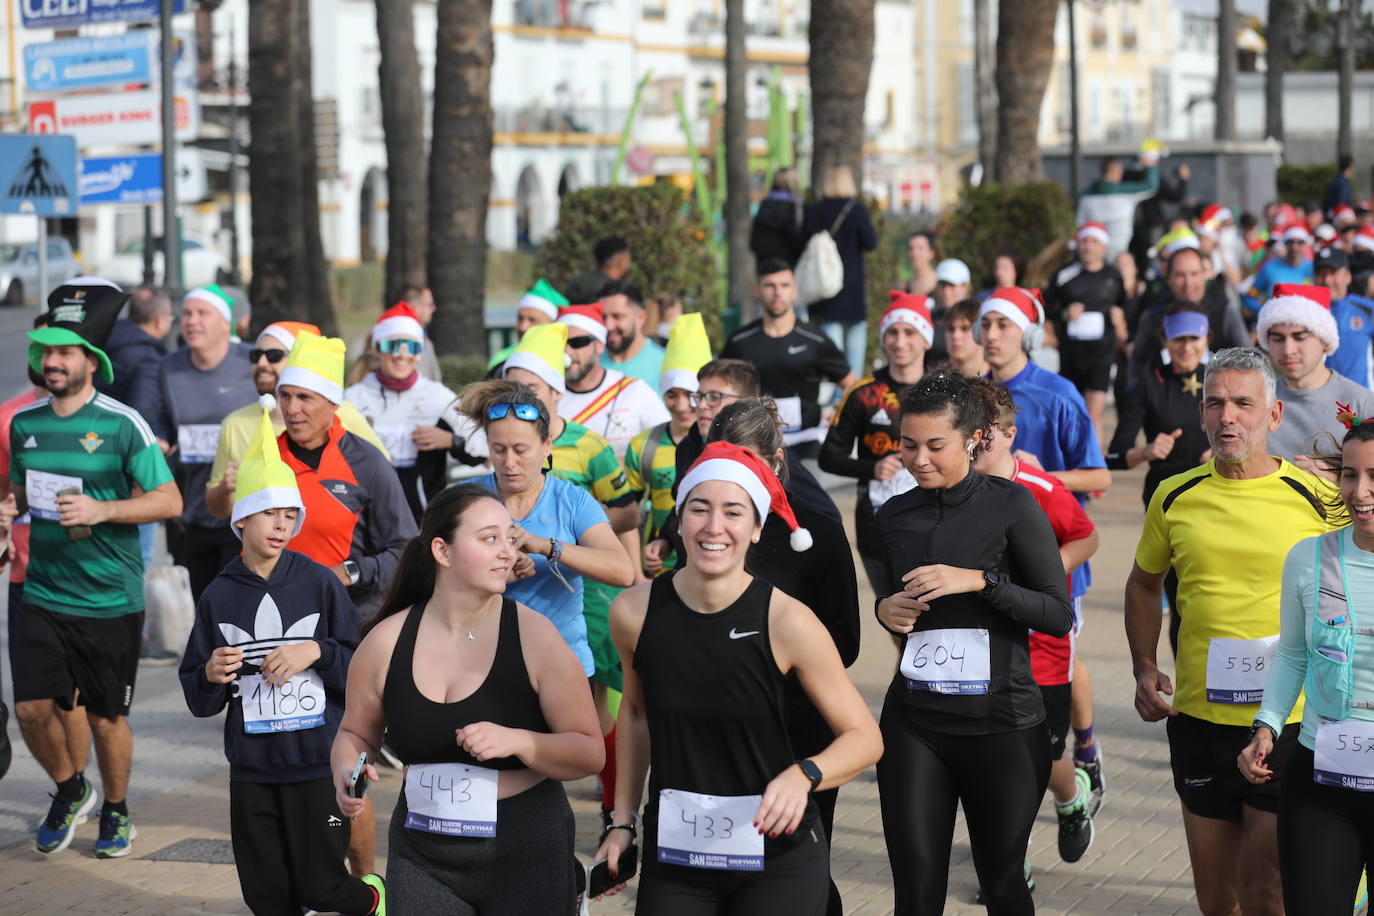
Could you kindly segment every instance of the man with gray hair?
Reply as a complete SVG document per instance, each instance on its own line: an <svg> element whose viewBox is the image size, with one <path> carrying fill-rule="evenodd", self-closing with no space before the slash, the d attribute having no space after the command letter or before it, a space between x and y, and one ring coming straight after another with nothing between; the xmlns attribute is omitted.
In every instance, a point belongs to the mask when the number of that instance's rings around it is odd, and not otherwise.
<svg viewBox="0 0 1374 916"><path fill-rule="evenodd" d="M114 370L114 380L110 384L97 379L97 390L133 408L148 422L152 423L161 402L158 387L158 368L166 353L164 341L173 324L172 301L163 289L141 285L131 296L127 306L127 317L117 320L104 347Z"/></svg>
<svg viewBox="0 0 1374 916"><path fill-rule="evenodd" d="M1180 797L1198 904L1204 914L1282 914L1276 833L1276 820L1282 772L1296 739L1302 710L1299 702L1266 762L1276 773L1273 781L1253 785L1242 777L1235 761L1256 727L1255 718L1278 639L1282 568L1289 549L1300 540L1330 531L1342 522L1329 507L1332 485L1270 453L1269 438L1283 420L1283 403L1276 397L1277 377L1268 355L1251 347L1218 351L1207 366L1200 411L1213 456L1205 465L1162 481L1152 498L1125 591L1125 624L1136 680L1135 707L1144 722L1166 720L1175 789ZM1162 582L1171 567L1177 571L1180 627L1173 682L1157 665Z"/></svg>

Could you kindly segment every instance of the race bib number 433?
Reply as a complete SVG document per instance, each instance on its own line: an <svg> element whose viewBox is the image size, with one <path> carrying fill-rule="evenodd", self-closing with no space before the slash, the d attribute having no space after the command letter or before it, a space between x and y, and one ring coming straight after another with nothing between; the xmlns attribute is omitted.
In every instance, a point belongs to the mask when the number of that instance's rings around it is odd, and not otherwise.
<svg viewBox="0 0 1374 916"><path fill-rule="evenodd" d="M910 689L952 695L975 695L988 693L990 680L990 645L988 629L950 629L918 631L908 633L900 669Z"/></svg>
<svg viewBox="0 0 1374 916"><path fill-rule="evenodd" d="M1261 702L1265 683L1271 667L1279 636L1273 636L1255 639L1212 638L1209 645L1206 678L1206 695L1208 702L1228 704L1252 704Z"/></svg>
<svg viewBox="0 0 1374 916"><path fill-rule="evenodd" d="M688 867L719 870L760 871L764 870L764 838L754 826L753 821L763 796L716 796L663 788L659 798L658 835L658 861Z"/></svg>
<svg viewBox="0 0 1374 916"><path fill-rule="evenodd" d="M499 771L458 763L412 765L407 769L405 791L408 811L404 827L441 835L492 838L496 836Z"/></svg>

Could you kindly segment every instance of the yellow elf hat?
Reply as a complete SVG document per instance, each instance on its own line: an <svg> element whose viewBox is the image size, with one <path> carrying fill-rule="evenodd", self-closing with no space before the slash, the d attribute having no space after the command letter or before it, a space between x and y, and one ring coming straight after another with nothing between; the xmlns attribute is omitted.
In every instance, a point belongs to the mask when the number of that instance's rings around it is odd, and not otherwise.
<svg viewBox="0 0 1374 916"><path fill-rule="evenodd" d="M533 326L526 331L517 348L506 361L502 369L502 377L512 368L519 368L531 372L560 393L566 393L564 372L567 359L566 350L569 326L558 321L546 324Z"/></svg>
<svg viewBox="0 0 1374 916"><path fill-rule="evenodd" d="M235 491L235 500L231 515L231 530L242 541L242 532L236 522L256 513L275 508L294 508L299 509L292 537L300 532L307 513L299 492L294 471L282 461L276 436L271 421L271 413L276 403L272 395L264 394L258 399L262 411L259 426L238 469Z"/></svg>
<svg viewBox="0 0 1374 916"><path fill-rule="evenodd" d="M323 337L303 331L297 337L278 380L278 389L286 385L302 388L318 394L337 405L343 402L343 387L346 346L341 339Z"/></svg>
<svg viewBox="0 0 1374 916"><path fill-rule="evenodd" d="M699 385L697 373L699 369L712 359L709 340L701 313L684 313L672 326L663 361L658 390L665 394L674 387L690 392L697 392Z"/></svg>

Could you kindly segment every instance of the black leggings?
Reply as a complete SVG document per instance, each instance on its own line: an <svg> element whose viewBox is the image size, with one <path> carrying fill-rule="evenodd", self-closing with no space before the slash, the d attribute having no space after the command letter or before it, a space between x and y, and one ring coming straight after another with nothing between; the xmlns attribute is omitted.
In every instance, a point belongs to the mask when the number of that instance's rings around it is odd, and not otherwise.
<svg viewBox="0 0 1374 916"><path fill-rule="evenodd" d="M324 912L341 912L364 916L373 909L374 891L358 878L350 876L344 864L350 833L349 821L341 816L330 778L298 783L266 783L230 782L230 821L232 844L243 898L250 911L258 916L299 916L302 905Z"/></svg>
<svg viewBox="0 0 1374 916"><path fill-rule="evenodd" d="M1015 916L1034 913L1035 908L1022 871L1031 829L1048 783L1051 768L1048 727L1043 723L1023 730L976 736L951 735L931 731L913 723L902 701L885 703L880 724L886 748L877 768L883 826L895 889L895 916L924 916L942 913L947 892L949 863L957 806L962 803L969 832L972 855L989 914Z"/></svg>
<svg viewBox="0 0 1374 916"><path fill-rule="evenodd" d="M1284 901L1287 912L1319 916L1338 914L1345 916L1351 912L1362 871L1374 865L1374 793L1317 784L1313 780L1313 751L1300 744L1295 746L1283 775L1278 818L1278 842Z"/></svg>
<svg viewBox="0 0 1374 916"><path fill-rule="evenodd" d="M656 825L646 816L643 861L635 912L641 916L757 916L761 914L786 914L790 916L822 916L826 912L829 880L829 848L818 818L809 826L805 819L797 831L797 842L782 852L767 851L764 871L735 871L700 869L657 862Z"/></svg>
<svg viewBox="0 0 1374 916"><path fill-rule="evenodd" d="M440 913L456 916L519 916L532 913L574 916L576 905L573 815L561 782L546 779L526 791L498 801L496 838L442 836L404 827L407 811L404 792L400 794L391 822L386 880L390 916L425 916Z"/></svg>

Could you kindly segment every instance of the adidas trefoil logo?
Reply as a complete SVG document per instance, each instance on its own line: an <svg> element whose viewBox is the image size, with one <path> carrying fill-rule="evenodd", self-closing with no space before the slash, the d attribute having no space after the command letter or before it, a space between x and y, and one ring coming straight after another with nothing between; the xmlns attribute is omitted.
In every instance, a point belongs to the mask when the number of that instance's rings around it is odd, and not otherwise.
<svg viewBox="0 0 1374 916"><path fill-rule="evenodd" d="M219 627L228 644L243 649L245 662L257 665L276 647L306 641L314 637L320 613L308 614L284 630L280 612L270 593L265 593L258 606L254 626L254 632L250 633L231 623L219 623Z"/></svg>

